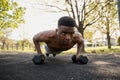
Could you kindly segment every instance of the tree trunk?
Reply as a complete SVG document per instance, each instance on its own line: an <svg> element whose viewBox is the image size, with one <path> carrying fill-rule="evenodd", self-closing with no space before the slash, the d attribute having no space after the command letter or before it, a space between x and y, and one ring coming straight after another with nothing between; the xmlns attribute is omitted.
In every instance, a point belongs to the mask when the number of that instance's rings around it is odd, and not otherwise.
<svg viewBox="0 0 120 80"><path fill-rule="evenodd" d="M3 49L4 51L5 46L5 42L3 40L2 44L3 42L1 49Z"/></svg>
<svg viewBox="0 0 120 80"><path fill-rule="evenodd" d="M8 51L9 49L9 44L6 45L7 49Z"/></svg>
<svg viewBox="0 0 120 80"><path fill-rule="evenodd" d="M85 52L84 40L83 43L82 47L81 52ZM84 38L84 31L80 32L82 34L83 40Z"/></svg>
<svg viewBox="0 0 120 80"><path fill-rule="evenodd" d="M16 50L18 50L18 43L16 43Z"/></svg>
<svg viewBox="0 0 120 80"><path fill-rule="evenodd" d="M12 45L12 51L13 49L13 43Z"/></svg>
<svg viewBox="0 0 120 80"><path fill-rule="evenodd" d="M107 38L108 48L111 49L111 42L110 37L108 32L107 34Z"/></svg>
<svg viewBox="0 0 120 80"><path fill-rule="evenodd" d="M111 41L110 36L109 23L109 19L105 19L107 20L106 31L107 29L107 39L108 49L111 49Z"/></svg>
<svg viewBox="0 0 120 80"><path fill-rule="evenodd" d="M120 47L120 41L119 39L118 44Z"/></svg>
<svg viewBox="0 0 120 80"><path fill-rule="evenodd" d="M22 43L22 50L24 50L24 43Z"/></svg>

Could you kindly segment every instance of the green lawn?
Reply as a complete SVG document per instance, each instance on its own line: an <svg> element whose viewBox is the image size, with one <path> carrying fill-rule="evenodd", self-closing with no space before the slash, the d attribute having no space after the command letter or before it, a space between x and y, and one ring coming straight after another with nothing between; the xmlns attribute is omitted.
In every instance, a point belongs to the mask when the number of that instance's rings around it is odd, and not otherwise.
<svg viewBox="0 0 120 80"><path fill-rule="evenodd" d="M91 51L95 50L97 54L98 52L98 54L101 53L120 53L120 46L112 46L111 49L107 49L109 48L106 46L102 47L91 47L85 48L85 50L87 53L91 53Z"/></svg>
<svg viewBox="0 0 120 80"><path fill-rule="evenodd" d="M97 54L101 54L112 53L120 53L120 46L112 46L112 48L110 49L107 48L107 46L102 46L104 47L86 47L85 49L85 53L92 54L92 51L95 50ZM3 52L5 51L14 52L25 52L35 53L37 52L32 49L25 48L25 50L23 51L21 49L17 50L0 50L0 51L4 51ZM75 54L76 52L76 48L73 48L67 51L63 51L62 54ZM42 52L45 53L45 49L42 49Z"/></svg>
<svg viewBox="0 0 120 80"><path fill-rule="evenodd" d="M90 54L92 54L93 49L95 52L96 50L96 54L105 54L112 53L112 54L116 53L120 53L120 46L112 46L111 49L108 49L107 46L102 46L104 47L86 47L85 49L85 53ZM61 54L75 54L76 52L76 48L73 48L67 51L65 51Z"/></svg>

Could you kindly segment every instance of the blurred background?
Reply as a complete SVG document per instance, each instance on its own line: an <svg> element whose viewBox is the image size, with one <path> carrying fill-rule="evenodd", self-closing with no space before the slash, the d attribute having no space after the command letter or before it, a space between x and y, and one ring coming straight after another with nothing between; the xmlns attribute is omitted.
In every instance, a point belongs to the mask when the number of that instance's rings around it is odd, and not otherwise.
<svg viewBox="0 0 120 80"><path fill-rule="evenodd" d="M35 50L34 45L32 41L33 36L39 32L52 29L56 29L57 27L57 22L60 17L65 16L69 16L73 17L76 21L77 25L76 30L77 31L81 33L84 39L84 46L82 49L83 52L91 52L89 53L96 52L120 52L120 27L119 22L120 8L120 0L0 0L0 50L3 51L25 51L34 52ZM43 46L44 46L45 43L39 43ZM75 46L74 45L73 50L77 47Z"/></svg>

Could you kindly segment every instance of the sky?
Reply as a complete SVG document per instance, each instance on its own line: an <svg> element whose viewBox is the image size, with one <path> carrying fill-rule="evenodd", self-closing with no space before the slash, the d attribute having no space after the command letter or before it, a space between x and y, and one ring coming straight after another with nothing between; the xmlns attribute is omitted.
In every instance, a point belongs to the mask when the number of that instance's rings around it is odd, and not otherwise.
<svg viewBox="0 0 120 80"><path fill-rule="evenodd" d="M24 16L25 22L26 23L21 25L21 26L16 29L14 29L10 37L11 38L17 40L23 39L28 38L26 39L32 40L33 36L39 32L52 29L56 29L57 27L57 22L60 17L68 15L66 13L56 12L57 13L45 12L45 10L51 10L47 7L42 5L43 6L39 5L44 3L43 2L47 1L45 2L48 3L56 5L55 3L52 3L51 0L15 0L14 1L18 2L19 5L26 8L26 12ZM100 35L97 31L96 36L98 36L99 38ZM60 8L64 7L60 5L62 4L56 4L60 6L62 7ZM52 0L52 1L56 1L54 0ZM54 10L53 7L52 10Z"/></svg>
<svg viewBox="0 0 120 80"><path fill-rule="evenodd" d="M26 38L30 40L31 40L33 36L39 32L52 29L56 29L57 27L57 22L60 17L68 15L67 14L58 12L54 13L41 11L47 8L44 7L46 6L41 6L38 4L43 4L41 2L44 0L38 0L40 3L38 3L37 0L15 0L17 3L18 1L19 6L22 6L26 8L26 12L24 16L25 22L25 24L21 24L21 26L16 29L14 29L10 37L11 38L17 40Z"/></svg>

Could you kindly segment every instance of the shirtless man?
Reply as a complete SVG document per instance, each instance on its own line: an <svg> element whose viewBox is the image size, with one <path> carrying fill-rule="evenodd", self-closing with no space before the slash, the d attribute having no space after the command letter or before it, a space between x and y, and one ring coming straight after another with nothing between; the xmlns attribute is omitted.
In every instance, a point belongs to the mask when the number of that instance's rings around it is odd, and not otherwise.
<svg viewBox="0 0 120 80"><path fill-rule="evenodd" d="M77 45L76 58L77 60L78 55L79 57L81 47L83 44L83 39L81 34L77 32L75 32L75 29L76 23L74 19L70 17L66 16L62 17L58 20L58 28L54 30L51 30L40 32L33 37L33 41L38 54L44 55L43 54L41 50L39 42L45 42L46 44L46 48L45 46L47 56L49 54L54 54L54 56L57 54L62 53L60 52L65 51L71 49L76 43Z"/></svg>

